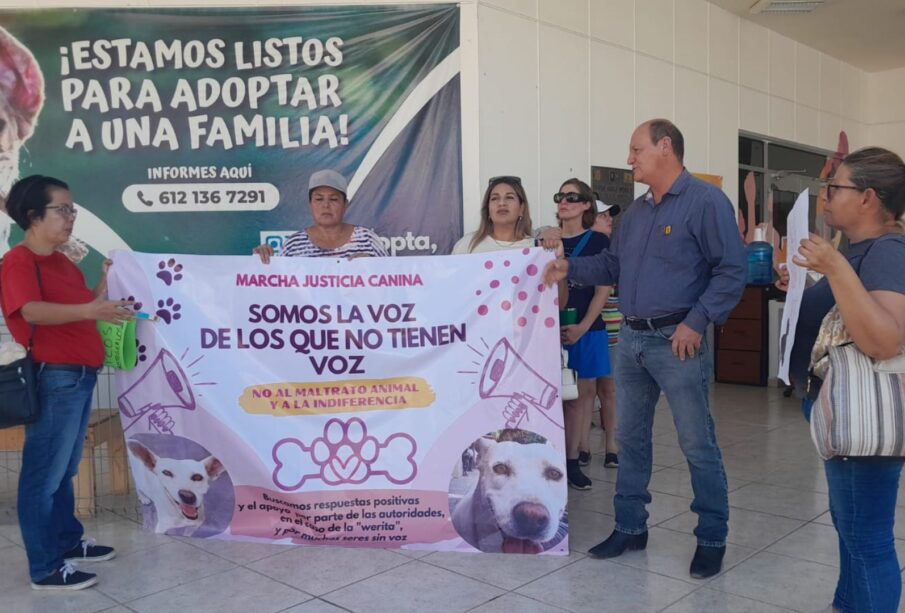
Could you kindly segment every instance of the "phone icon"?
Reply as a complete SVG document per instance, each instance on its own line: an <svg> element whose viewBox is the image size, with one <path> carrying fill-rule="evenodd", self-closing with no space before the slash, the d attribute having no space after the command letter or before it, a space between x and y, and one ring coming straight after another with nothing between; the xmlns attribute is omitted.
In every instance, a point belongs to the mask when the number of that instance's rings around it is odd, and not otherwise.
<svg viewBox="0 0 905 613"><path fill-rule="evenodd" d="M138 190L136 195L140 202L146 206L149 207L153 206L154 202L145 198L141 190Z"/></svg>

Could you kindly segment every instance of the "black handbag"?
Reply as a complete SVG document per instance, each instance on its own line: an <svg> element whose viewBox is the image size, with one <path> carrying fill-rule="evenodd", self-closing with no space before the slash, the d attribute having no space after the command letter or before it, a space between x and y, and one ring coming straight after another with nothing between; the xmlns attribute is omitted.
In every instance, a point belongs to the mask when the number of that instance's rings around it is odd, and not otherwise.
<svg viewBox="0 0 905 613"><path fill-rule="evenodd" d="M37 383L35 369L31 353L34 334L34 325L32 325L27 350L25 357L0 367L0 428L6 428L33 423L38 420L40 413L40 405L37 392ZM40 271L36 263L36 272L40 289Z"/></svg>

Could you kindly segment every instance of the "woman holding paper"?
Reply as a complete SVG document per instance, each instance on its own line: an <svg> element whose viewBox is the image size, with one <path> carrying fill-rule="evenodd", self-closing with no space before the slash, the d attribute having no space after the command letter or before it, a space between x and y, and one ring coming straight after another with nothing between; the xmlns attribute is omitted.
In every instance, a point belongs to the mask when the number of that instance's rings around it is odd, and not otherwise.
<svg viewBox="0 0 905 613"><path fill-rule="evenodd" d="M333 170L321 170L312 174L309 180L309 205L315 224L290 236L282 247L281 255L288 256L353 258L370 256L381 257L388 255L380 239L374 231L368 228L345 223L343 219L349 204L347 197L348 185L344 177ZM272 246L263 243L253 250L266 265L274 254Z"/></svg>
<svg viewBox="0 0 905 613"><path fill-rule="evenodd" d="M835 249L833 244L815 234L804 240L792 262L823 275L821 280L804 291L790 361L790 377L808 415L823 381L809 376L811 357L822 321L833 306L837 305L847 332L859 351L876 360L886 360L901 354L905 341L905 246L902 219L905 208L905 162L889 150L871 147L847 155L826 188L827 198L823 216L828 226L843 233L851 244L844 255ZM901 458L835 457L825 462L831 516L839 537L840 574L832 606L835 612L896 612L901 593L901 581L893 531L898 487L903 462ZM785 289L789 272L783 271L778 287Z"/></svg>
<svg viewBox="0 0 905 613"><path fill-rule="evenodd" d="M18 514L33 589L75 590L96 584L97 575L76 570L71 562L95 562L114 558L114 550L83 539L83 526L75 517L72 479L77 472L85 439L97 373L104 360L104 348L95 321L120 323L133 317L130 301L106 300L106 272L110 262L106 260L101 281L93 291L86 286L81 271L57 249L70 238L77 212L66 182L37 174L16 182L10 190L6 204L7 212L25 232L24 241L4 255L0 272L0 305L10 331L18 344L31 347L36 372L40 417L36 422L27 425L18 488Z"/></svg>

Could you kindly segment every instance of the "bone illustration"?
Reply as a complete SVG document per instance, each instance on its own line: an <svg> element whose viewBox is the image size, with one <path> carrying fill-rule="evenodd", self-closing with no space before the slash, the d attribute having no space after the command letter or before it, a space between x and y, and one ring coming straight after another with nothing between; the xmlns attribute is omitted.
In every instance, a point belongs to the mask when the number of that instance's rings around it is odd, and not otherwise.
<svg viewBox="0 0 905 613"><path fill-rule="evenodd" d="M352 418L346 421L334 417L325 424L323 435L307 444L295 438L286 438L279 441L273 446L272 455L275 464L273 479L275 485L285 491L296 491L308 480L320 480L329 485L360 484L373 477L383 477L395 485L408 483L414 479L417 473L417 466L413 460L417 447L416 441L409 434L395 433L381 441L368 433L366 424L359 418Z"/></svg>

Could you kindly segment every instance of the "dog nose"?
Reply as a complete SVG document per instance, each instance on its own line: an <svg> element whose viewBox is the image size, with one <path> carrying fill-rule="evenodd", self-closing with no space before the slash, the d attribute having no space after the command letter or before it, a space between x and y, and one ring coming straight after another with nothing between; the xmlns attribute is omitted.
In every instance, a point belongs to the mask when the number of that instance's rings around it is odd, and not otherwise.
<svg viewBox="0 0 905 613"><path fill-rule="evenodd" d="M196 504L197 499L196 495L192 492L188 490L179 490L178 494L182 502L186 504L192 505Z"/></svg>
<svg viewBox="0 0 905 613"><path fill-rule="evenodd" d="M528 502L521 502L514 507L512 512L514 521L519 531L523 535L538 535L545 531L550 521L550 516L545 506L536 503Z"/></svg>

